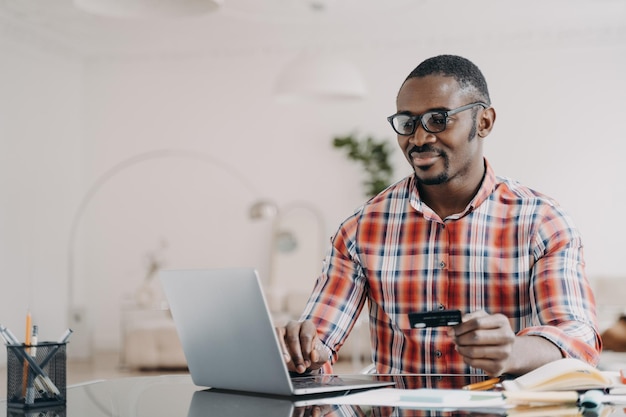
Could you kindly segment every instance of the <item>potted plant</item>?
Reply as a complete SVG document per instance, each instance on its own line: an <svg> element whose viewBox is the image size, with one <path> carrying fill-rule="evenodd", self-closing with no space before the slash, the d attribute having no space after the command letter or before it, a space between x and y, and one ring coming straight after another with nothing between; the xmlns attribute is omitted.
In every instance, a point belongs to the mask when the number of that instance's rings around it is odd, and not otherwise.
<svg viewBox="0 0 626 417"><path fill-rule="evenodd" d="M392 151L387 140L377 140L370 136L363 138L359 138L354 134L344 136L338 136L333 138L333 146L339 149L343 148L347 151L346 155L348 159L358 162L362 165L367 177L363 182L365 188L365 192L368 197L373 197L386 188L391 182L393 174L393 168L389 161L389 157Z"/></svg>

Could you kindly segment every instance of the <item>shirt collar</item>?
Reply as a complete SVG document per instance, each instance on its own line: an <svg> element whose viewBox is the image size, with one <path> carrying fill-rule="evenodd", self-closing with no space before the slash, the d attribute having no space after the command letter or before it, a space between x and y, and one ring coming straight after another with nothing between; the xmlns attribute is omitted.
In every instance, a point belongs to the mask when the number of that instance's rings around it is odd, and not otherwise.
<svg viewBox="0 0 626 417"><path fill-rule="evenodd" d="M473 199L469 203L463 212L450 217L455 218L460 218L473 211L477 207L487 200L495 188L497 180L495 173L486 158L484 159L485 167L485 173L480 187ZM424 204L420 198L415 175L411 176L410 187L411 191L410 198L410 203L416 210L425 214L430 213L435 215L429 207Z"/></svg>

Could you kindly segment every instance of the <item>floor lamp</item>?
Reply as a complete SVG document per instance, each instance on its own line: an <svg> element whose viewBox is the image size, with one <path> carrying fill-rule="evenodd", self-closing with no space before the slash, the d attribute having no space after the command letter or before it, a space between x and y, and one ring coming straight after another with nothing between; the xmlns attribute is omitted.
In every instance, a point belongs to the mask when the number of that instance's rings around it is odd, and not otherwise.
<svg viewBox="0 0 626 417"><path fill-rule="evenodd" d="M81 220L90 203L102 188L106 184L112 179L131 167L154 160L169 158L181 158L195 160L219 168L227 174L237 179L245 188L248 193L258 200L258 194L256 190L248 180L232 166L216 158L201 152L185 150L169 149L149 151L132 156L118 163L97 178L84 194L77 207L72 218L67 246L67 301L68 305L67 316L69 326L75 330L81 329L82 333L87 333L87 337L81 337L80 332L76 331L73 340L72 354L78 357L91 357L91 334L85 323L87 312L86 306L76 302L75 288L76 284L75 263L76 239ZM270 206L272 204L266 200L259 200Z"/></svg>
<svg viewBox="0 0 626 417"><path fill-rule="evenodd" d="M251 206L250 217L257 220L272 220L272 230L270 240L269 265L269 275L266 281L268 301L271 310L276 313L281 313L292 310L301 310L303 298L308 297L315 279L320 273L326 243L325 234L325 223L323 214L314 204L304 201L295 201L279 207L265 201L260 201ZM292 303L299 304L294 308L289 308Z"/></svg>

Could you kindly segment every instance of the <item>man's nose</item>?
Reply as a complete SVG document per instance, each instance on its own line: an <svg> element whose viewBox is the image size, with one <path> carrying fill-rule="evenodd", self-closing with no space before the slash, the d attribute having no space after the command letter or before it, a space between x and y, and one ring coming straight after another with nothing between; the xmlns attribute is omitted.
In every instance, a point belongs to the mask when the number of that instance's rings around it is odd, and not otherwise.
<svg viewBox="0 0 626 417"><path fill-rule="evenodd" d="M432 133L427 132L424 128L420 123L417 127L416 131L409 138L410 143L417 146L422 146L427 143L432 143L436 141L436 136Z"/></svg>

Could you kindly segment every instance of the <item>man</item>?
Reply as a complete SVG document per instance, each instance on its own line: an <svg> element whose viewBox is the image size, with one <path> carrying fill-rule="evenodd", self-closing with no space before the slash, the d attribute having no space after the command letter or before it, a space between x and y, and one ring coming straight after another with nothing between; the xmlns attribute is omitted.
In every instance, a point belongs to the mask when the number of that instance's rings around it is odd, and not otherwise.
<svg viewBox="0 0 626 417"><path fill-rule="evenodd" d="M595 301L585 274L581 236L568 215L553 200L510 179L496 176L483 154L483 142L493 128L496 116L482 72L472 63L463 57L445 55L427 59L411 72L402 85L397 96L397 113L387 118L398 135L399 146L415 172L387 189L358 209L338 229L302 318L278 330L290 370L300 373L315 371L334 359L367 300L373 359L378 373L484 373L493 376L506 374L519 375L561 357L576 357L595 365L601 348L596 322ZM460 325L415 330L409 325L408 313L442 309L458 309L465 313Z"/></svg>

